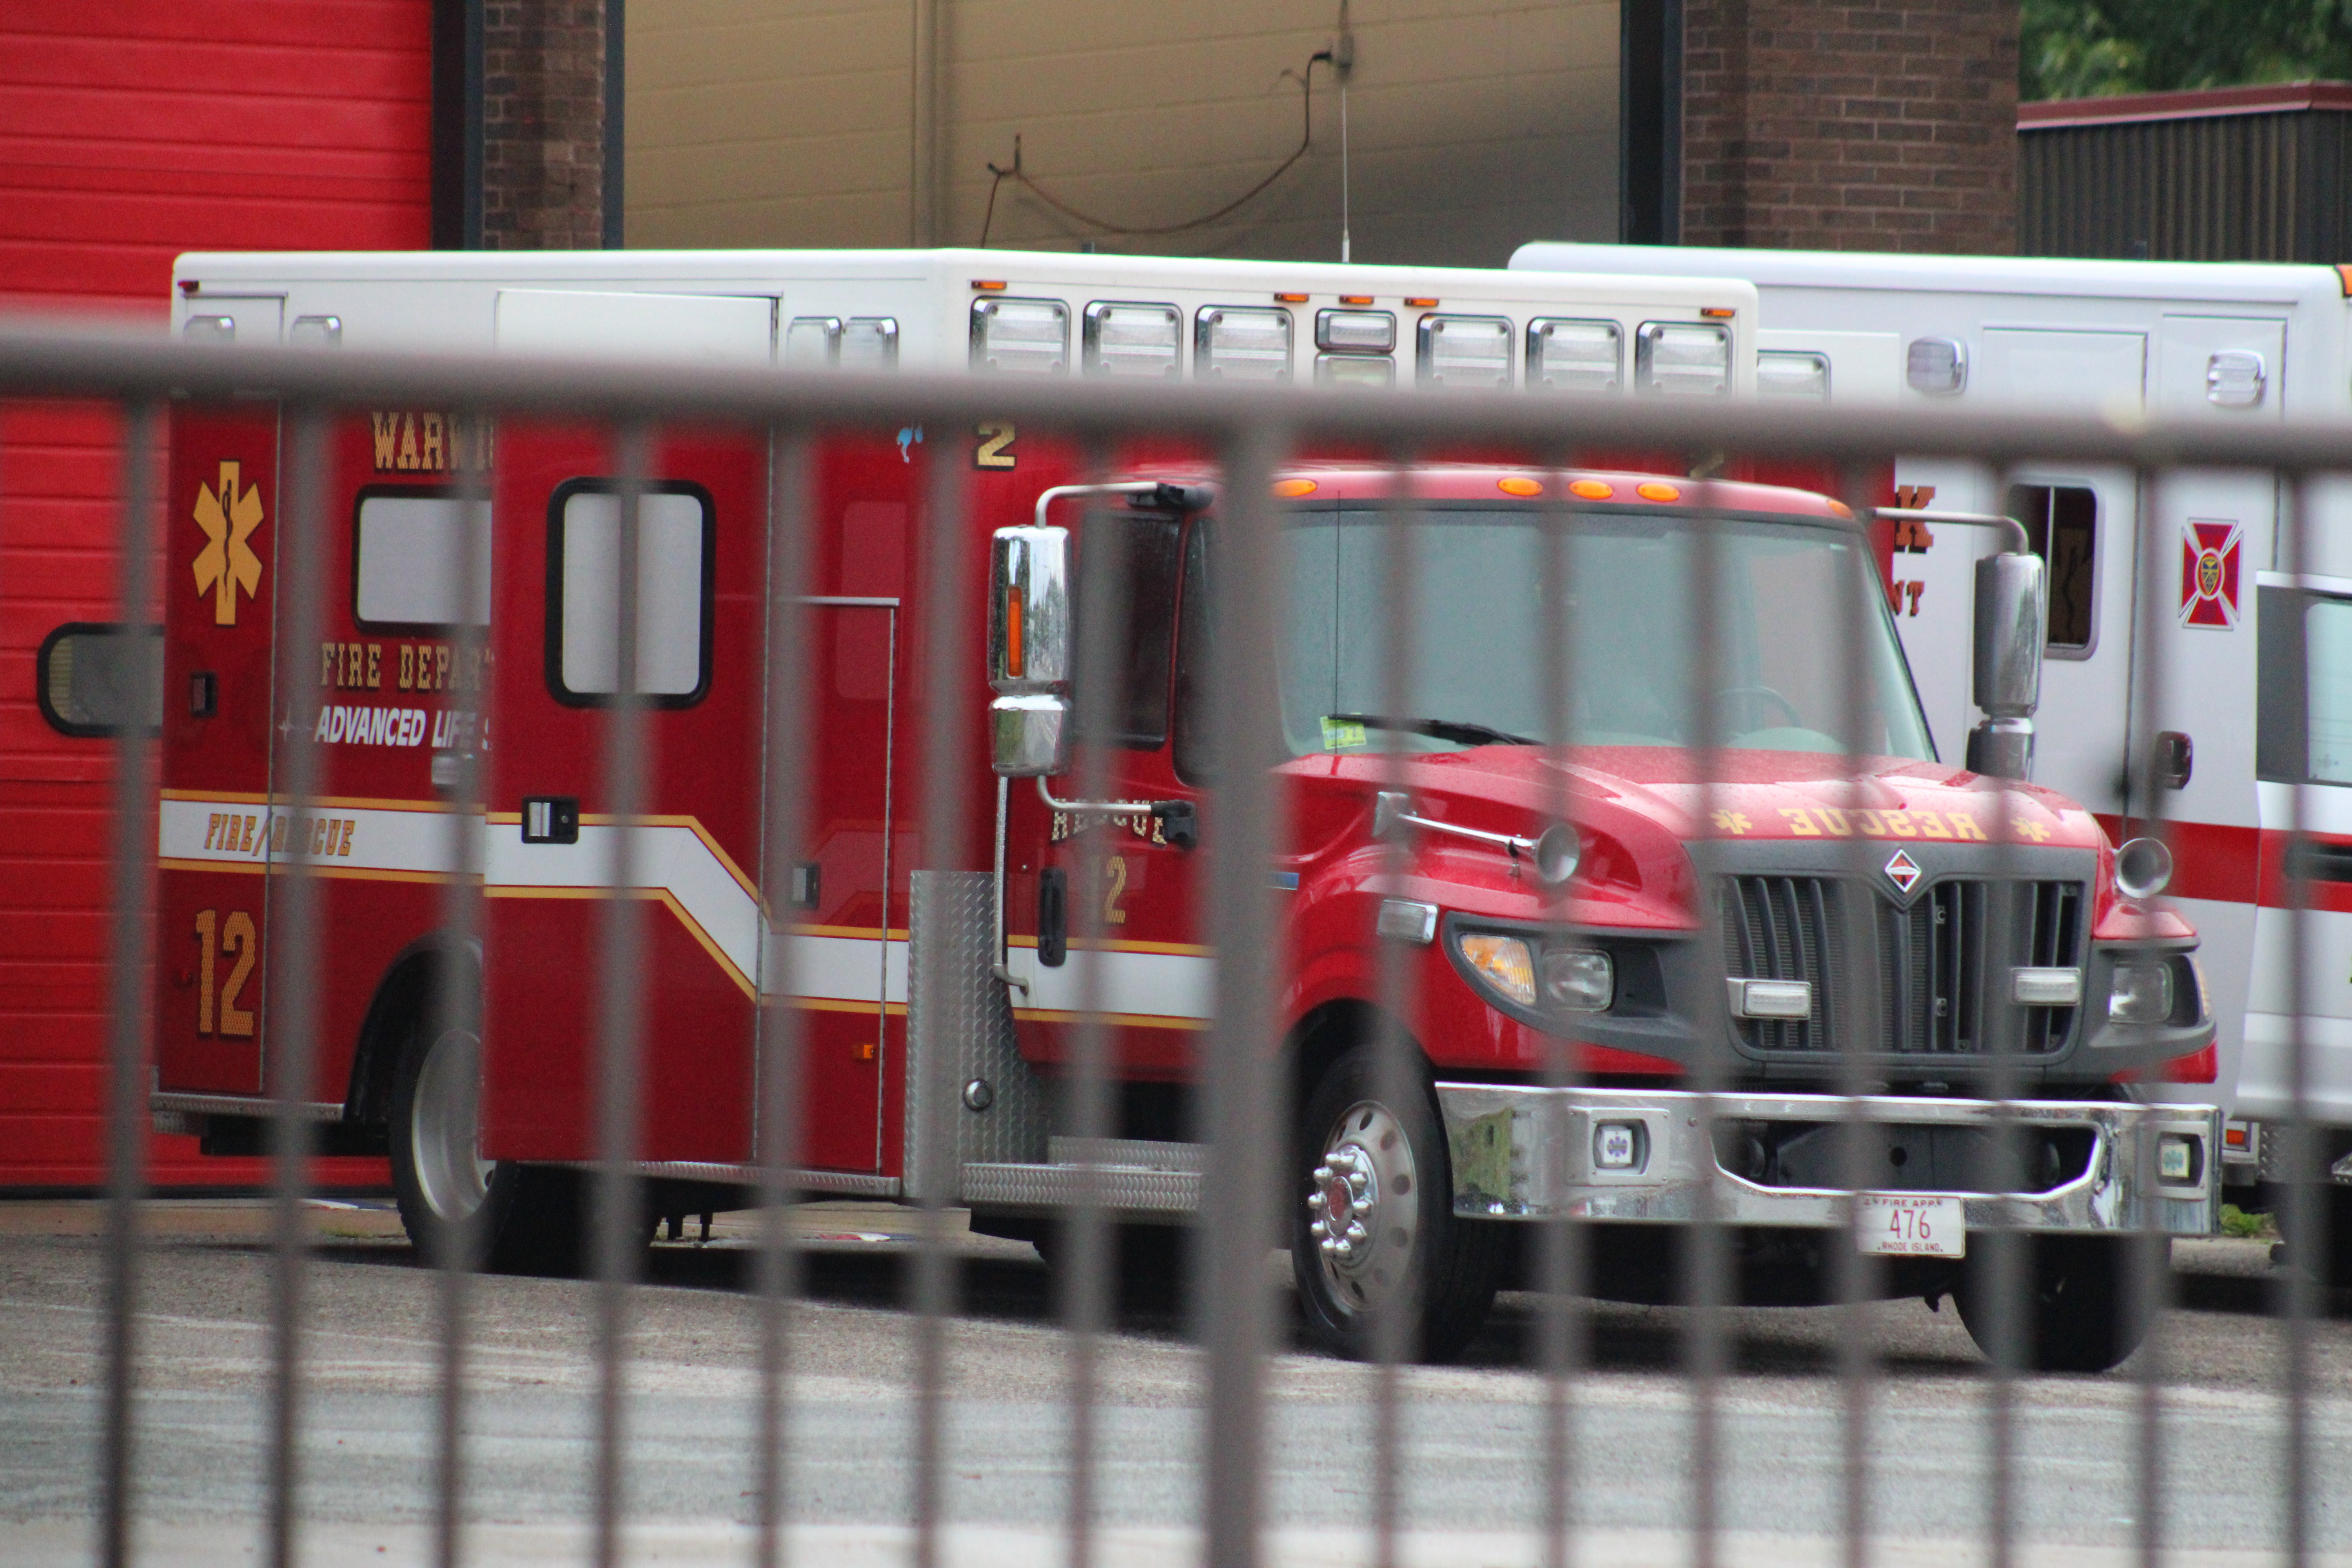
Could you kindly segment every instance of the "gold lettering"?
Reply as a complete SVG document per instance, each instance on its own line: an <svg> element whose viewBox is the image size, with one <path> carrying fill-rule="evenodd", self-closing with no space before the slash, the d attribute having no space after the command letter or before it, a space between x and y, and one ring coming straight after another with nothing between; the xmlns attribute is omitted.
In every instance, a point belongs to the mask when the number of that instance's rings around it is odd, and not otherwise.
<svg viewBox="0 0 2352 1568"><path fill-rule="evenodd" d="M254 846L254 834L257 819L253 816L245 816L242 820L239 840L236 847L239 853L251 853Z"/></svg>
<svg viewBox="0 0 2352 1568"><path fill-rule="evenodd" d="M222 814L216 812L210 815L204 847L209 849L213 847L216 839L222 819Z"/></svg>
<svg viewBox="0 0 2352 1568"><path fill-rule="evenodd" d="M393 469L395 465L395 437L399 416L390 412L375 412L371 415L373 438L374 466L379 472Z"/></svg>
<svg viewBox="0 0 2352 1568"><path fill-rule="evenodd" d="M237 961L222 989L219 1000L219 1031L222 1036L251 1037L255 1031L253 1012L236 1005L257 958L257 936L251 916L243 910L230 911L222 925L222 947L225 952L237 955Z"/></svg>
<svg viewBox="0 0 2352 1568"><path fill-rule="evenodd" d="M1780 814L1788 820L1792 835L1801 837L1821 837L1821 829L1813 824L1810 814L1805 808L1779 808Z"/></svg>
<svg viewBox="0 0 2352 1568"><path fill-rule="evenodd" d="M382 645L371 644L366 646L367 688L373 689L381 689L381 659Z"/></svg>
<svg viewBox="0 0 2352 1568"><path fill-rule="evenodd" d="M352 850L352 838L355 822L351 819L342 819L341 823L340 846L335 851L338 856L348 858Z"/></svg>
<svg viewBox="0 0 2352 1568"><path fill-rule="evenodd" d="M424 432L422 467L433 470L441 470L450 466L444 460L443 416L438 413L426 413L422 419Z"/></svg>
<svg viewBox="0 0 2352 1568"><path fill-rule="evenodd" d="M1895 837L1908 838L1916 836L1916 828L1911 818L1911 813L1897 810L1885 813L1885 818L1888 831Z"/></svg>
<svg viewBox="0 0 2352 1568"><path fill-rule="evenodd" d="M403 470L414 470L420 467L415 417L412 414L404 414L401 419L402 432L396 468Z"/></svg>
<svg viewBox="0 0 2352 1568"><path fill-rule="evenodd" d="M1952 837L1950 830L1946 826L1938 814L1927 810L1916 813L1923 837L1937 839L1948 839Z"/></svg>
<svg viewBox="0 0 2352 1568"><path fill-rule="evenodd" d="M1885 827L1880 813L1870 809L1858 809L1854 815L1860 826L1860 831L1866 837L1882 837L1885 835Z"/></svg>
<svg viewBox="0 0 2352 1568"><path fill-rule="evenodd" d="M399 671L397 680L399 689L410 690L415 685L415 647L409 644L401 644L400 648Z"/></svg>
<svg viewBox="0 0 2352 1568"><path fill-rule="evenodd" d="M1965 812L1955 811L1950 814L1955 837L1980 842L1986 841L1984 834L1972 816Z"/></svg>
<svg viewBox="0 0 2352 1568"><path fill-rule="evenodd" d="M1815 808L1815 814L1834 837L1853 837L1853 829L1845 811L1830 808Z"/></svg>
<svg viewBox="0 0 2352 1568"><path fill-rule="evenodd" d="M277 816L272 818L270 852L274 856L282 855L286 848L290 824L289 819L282 816Z"/></svg>
<svg viewBox="0 0 2352 1568"><path fill-rule="evenodd" d="M447 689L449 682L450 648L446 645L437 645L433 648L434 678L434 689Z"/></svg>
<svg viewBox="0 0 2352 1568"><path fill-rule="evenodd" d="M215 987L217 911L213 909L198 911L194 924L200 946L199 975L200 979L198 1034L209 1036L214 1032L214 1009Z"/></svg>
<svg viewBox="0 0 2352 1568"><path fill-rule="evenodd" d="M323 642L320 646L321 661L320 668L320 684L323 689L335 685L336 645Z"/></svg>

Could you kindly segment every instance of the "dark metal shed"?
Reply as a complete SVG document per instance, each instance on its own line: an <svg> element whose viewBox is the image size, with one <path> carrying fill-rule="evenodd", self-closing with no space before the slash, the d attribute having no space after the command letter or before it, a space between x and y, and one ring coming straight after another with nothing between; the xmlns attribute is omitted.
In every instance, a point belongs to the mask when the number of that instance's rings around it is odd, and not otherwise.
<svg viewBox="0 0 2352 1568"><path fill-rule="evenodd" d="M2026 255L2126 258L2341 262L2352 257L2352 83L2313 82L2037 102L2020 107L2020 252Z"/></svg>

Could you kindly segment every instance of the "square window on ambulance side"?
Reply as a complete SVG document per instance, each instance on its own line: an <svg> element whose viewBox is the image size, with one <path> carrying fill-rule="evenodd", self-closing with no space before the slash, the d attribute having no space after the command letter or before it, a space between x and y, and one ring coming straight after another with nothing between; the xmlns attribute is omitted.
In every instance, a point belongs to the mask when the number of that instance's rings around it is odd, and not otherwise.
<svg viewBox="0 0 2352 1568"><path fill-rule="evenodd" d="M1636 332L1635 387L1638 393L1670 395L1726 395L1731 391L1731 333L1727 327L1710 322L1644 322Z"/></svg>
<svg viewBox="0 0 2352 1568"><path fill-rule="evenodd" d="M2011 487L2009 514L2025 525L2032 551L2046 562L2047 623L2046 646L2051 658L2087 658L2095 643L2098 506L2096 492L2087 486L2033 486Z"/></svg>
<svg viewBox="0 0 2352 1568"><path fill-rule="evenodd" d="M1528 331L1526 386L1530 390L1552 390L1596 395L1618 393L1622 388L1622 331L1617 321L1601 320L1541 319L1530 322Z"/></svg>
<svg viewBox="0 0 2352 1568"><path fill-rule="evenodd" d="M1020 375L1052 375L1065 374L1068 367L1068 306L1057 300L988 297L972 302L971 326L971 367L977 370Z"/></svg>
<svg viewBox="0 0 2352 1568"><path fill-rule="evenodd" d="M2304 615L2305 780L2315 784L2352 784L2352 600L2316 596L2307 599Z"/></svg>
<svg viewBox="0 0 2352 1568"><path fill-rule="evenodd" d="M436 632L461 626L486 626L489 621L492 532L488 500L474 501L468 527L467 502L453 489L373 487L361 490L355 511L353 615L362 630ZM470 538L471 603L465 603L466 544Z"/></svg>
<svg viewBox="0 0 2352 1568"><path fill-rule="evenodd" d="M1512 384L1514 330L1509 318L1433 314L1422 316L1418 328L1418 381L1424 387L1445 389L1507 389Z"/></svg>
<svg viewBox="0 0 2352 1568"><path fill-rule="evenodd" d="M124 638L119 624L71 622L54 627L37 649L35 687L42 716L56 731L75 737L114 736L127 719L142 717L148 733L159 732L162 721L162 627L147 627L143 636Z"/></svg>
<svg viewBox="0 0 2352 1568"><path fill-rule="evenodd" d="M1083 315L1083 359L1085 374L1095 376L1163 379L1178 375L1182 319L1181 310L1171 305L1097 300L1087 305Z"/></svg>
<svg viewBox="0 0 2352 1568"><path fill-rule="evenodd" d="M640 500L636 558L635 677L630 689L656 699L661 706L685 706L699 700L708 687L710 666L711 566L715 543L715 510L708 492L691 484L670 482L651 486ZM550 616L555 635L549 639L548 684L559 700L576 706L593 706L620 690L619 499L610 480L573 480L558 489L550 508Z"/></svg>
<svg viewBox="0 0 2352 1568"><path fill-rule="evenodd" d="M1286 308L1212 307L1202 309L1196 317L1194 370L1197 379L1287 382L1291 375L1293 318Z"/></svg>

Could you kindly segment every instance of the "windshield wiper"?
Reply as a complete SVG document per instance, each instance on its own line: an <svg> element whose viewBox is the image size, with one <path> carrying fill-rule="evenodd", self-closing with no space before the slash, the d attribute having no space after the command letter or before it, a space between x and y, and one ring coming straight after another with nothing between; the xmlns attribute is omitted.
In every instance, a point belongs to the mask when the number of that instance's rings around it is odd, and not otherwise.
<svg viewBox="0 0 2352 1568"><path fill-rule="evenodd" d="M1335 713L1325 716L1330 721L1359 724L1367 728L1415 734L1471 746L1496 744L1530 745L1540 743L1535 739L1479 723L1442 719L1409 717L1385 717L1363 713Z"/></svg>

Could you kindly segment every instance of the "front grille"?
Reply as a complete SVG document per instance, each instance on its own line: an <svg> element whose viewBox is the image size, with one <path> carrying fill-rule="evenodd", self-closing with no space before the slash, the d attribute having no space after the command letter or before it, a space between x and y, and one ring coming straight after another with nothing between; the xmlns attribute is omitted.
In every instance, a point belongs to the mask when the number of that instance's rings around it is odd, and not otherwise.
<svg viewBox="0 0 2352 1568"><path fill-rule="evenodd" d="M1876 1049L1905 1055L1982 1053L1992 1047L1996 1030L2013 1029L2019 1051L2042 1055L2060 1050L2071 1037L2077 1009L2016 1007L2010 999L2007 976L2016 965L2063 967L2082 965L2084 886L2074 881L1999 882L1955 879L1933 883L1906 907L1844 879L1745 874L1727 879L1722 906L1727 973L1738 977L1808 981L1814 991L1811 1015L1803 1020L1735 1019L1740 1042L1761 1053L1836 1050L1857 1018L1875 1018ZM1857 939L1869 944L1861 963L1851 962L1848 949ZM1848 908L1866 910L1866 919L1849 922ZM1875 995L1856 994L1866 978Z"/></svg>

